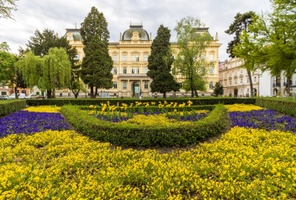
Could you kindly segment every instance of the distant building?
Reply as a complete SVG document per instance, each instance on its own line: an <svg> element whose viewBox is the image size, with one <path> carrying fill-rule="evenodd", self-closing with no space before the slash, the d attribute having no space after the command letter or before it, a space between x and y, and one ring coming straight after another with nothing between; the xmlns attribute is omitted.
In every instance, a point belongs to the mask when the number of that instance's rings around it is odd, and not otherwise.
<svg viewBox="0 0 296 200"><path fill-rule="evenodd" d="M250 84L248 75L246 69L242 67L243 63L243 60L238 58L233 58L220 62L219 67L220 78L220 82L223 86L224 90L224 95L229 96L246 97L250 96ZM277 77L271 75L269 71L262 71L258 69L251 72L254 92L255 96L260 96L264 97L271 96L287 96L286 87L286 79L283 73ZM295 96L296 92L296 74L292 76L291 91L291 95Z"/></svg>
<svg viewBox="0 0 296 200"><path fill-rule="evenodd" d="M107 90L103 89L99 90L100 95L111 96L115 95L121 97L130 97L142 95L145 96L152 96L158 94L152 94L150 88L151 79L147 76L148 68L148 58L151 52L152 36L150 32L150 34L144 29L142 24L130 24L130 28L120 34L119 42L109 42L109 54L113 60L113 67L112 71L113 75L113 88ZM218 41L218 33L210 45L206 49L204 53L203 58L214 62L213 66L210 67L209 73L206 78L208 82L206 94L210 95L213 91L212 88L219 79L218 49L221 45ZM80 34L80 29L66 29L66 36L69 43L77 49L78 53L77 59L82 60L85 55L83 51L83 46ZM176 43L172 43L172 48L176 50L178 48ZM176 95L186 95L185 91L181 91ZM176 76L178 82L182 82L182 77ZM208 32L208 28L202 28L202 32ZM177 53L177 51L173 51L173 53ZM59 94L55 95L59 97ZM62 97L64 94L60 94Z"/></svg>

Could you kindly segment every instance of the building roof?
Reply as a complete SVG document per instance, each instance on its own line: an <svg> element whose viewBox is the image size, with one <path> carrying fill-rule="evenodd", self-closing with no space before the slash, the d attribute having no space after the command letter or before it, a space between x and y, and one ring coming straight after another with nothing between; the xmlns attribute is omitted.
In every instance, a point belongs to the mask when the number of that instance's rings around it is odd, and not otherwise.
<svg viewBox="0 0 296 200"><path fill-rule="evenodd" d="M138 32L139 34L139 39L142 40L149 40L149 35L147 31L143 29L143 25L141 24L130 24L130 28L126 30L123 34L121 39L124 40L131 40L133 36L133 32Z"/></svg>

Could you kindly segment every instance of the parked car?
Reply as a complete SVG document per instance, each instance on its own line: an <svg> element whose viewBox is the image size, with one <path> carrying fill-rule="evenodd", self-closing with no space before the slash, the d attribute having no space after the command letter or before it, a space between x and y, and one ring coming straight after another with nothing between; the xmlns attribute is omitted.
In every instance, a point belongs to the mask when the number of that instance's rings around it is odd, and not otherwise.
<svg viewBox="0 0 296 200"><path fill-rule="evenodd" d="M45 97L41 95L31 94L30 94L24 98L29 99L40 99L40 98L44 99Z"/></svg>
<svg viewBox="0 0 296 200"><path fill-rule="evenodd" d="M18 93L18 98L21 99L25 99L26 95L23 93L19 94ZM15 93L11 94L11 95L6 98L8 99L15 99Z"/></svg>
<svg viewBox="0 0 296 200"><path fill-rule="evenodd" d="M0 95L0 100L7 100L8 98L8 96L6 95Z"/></svg>

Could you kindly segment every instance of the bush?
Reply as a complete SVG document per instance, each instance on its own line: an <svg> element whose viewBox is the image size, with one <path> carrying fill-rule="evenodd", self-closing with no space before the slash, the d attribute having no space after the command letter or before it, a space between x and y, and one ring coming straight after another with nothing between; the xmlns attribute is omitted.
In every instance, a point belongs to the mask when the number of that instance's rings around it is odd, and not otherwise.
<svg viewBox="0 0 296 200"><path fill-rule="evenodd" d="M26 107L26 101L22 100L14 100L12 101L0 101L0 117L5 116L12 113L22 109Z"/></svg>
<svg viewBox="0 0 296 200"><path fill-rule="evenodd" d="M269 98L258 98L255 104L259 106L277 111L281 113L289 115L293 117L296 117L296 112L295 108L296 106L296 102L295 100L287 99Z"/></svg>
<svg viewBox="0 0 296 200"><path fill-rule="evenodd" d="M141 126L134 124L113 123L98 119L93 116L91 116L86 112L79 109L79 107L68 105L62 107L61 112L76 129L83 134L89 136L90 138L105 142L109 142L116 145L142 147L161 147L184 146L195 144L208 138L222 133L226 125L226 110L223 105L219 104L212 110L208 116L196 122L193 122L189 125L183 126L178 123L167 126L159 124L156 126Z"/></svg>

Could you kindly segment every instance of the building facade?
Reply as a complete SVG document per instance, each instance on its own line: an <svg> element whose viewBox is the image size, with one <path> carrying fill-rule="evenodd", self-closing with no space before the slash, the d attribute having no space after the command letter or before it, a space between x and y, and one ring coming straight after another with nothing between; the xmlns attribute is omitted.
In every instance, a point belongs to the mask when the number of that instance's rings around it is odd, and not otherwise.
<svg viewBox="0 0 296 200"><path fill-rule="evenodd" d="M219 66L220 82L223 86L224 90L224 95L227 96L244 97L248 97L251 95L250 86L250 82L246 68L242 68L243 62L241 59L235 58L233 58L220 63ZM255 96L259 95L260 92L259 87L259 81L261 73L260 70L256 70L250 75L252 75L253 91Z"/></svg>
<svg viewBox="0 0 296 200"><path fill-rule="evenodd" d="M144 29L142 24L130 24L130 26L127 30L120 34L119 41L117 42L109 42L109 54L113 60L113 67L112 71L113 75L113 88L107 90L103 89L99 90L99 95L104 96L133 97L141 95L145 97L158 95L160 96L163 94L152 94L150 88L151 79L147 76L148 68L148 58L151 52L152 36L150 32L150 34ZM203 57L215 63L210 69L206 78L208 82L206 94L212 94L212 87L219 81L218 52L221 45L218 41L218 36L216 33L216 38L214 38L213 42L209 45L204 53ZM82 60L84 56L83 47L80 34L80 29L66 29L66 36L70 45L76 47L78 54L77 59ZM177 52L177 47L176 43L172 43L173 53L175 57ZM181 91L176 94L168 93L168 96L173 95L187 95L185 91ZM182 82L182 77L178 76L174 76L178 82ZM63 94L56 94L56 96L63 96ZM207 31L209 29L203 28ZM85 96L84 94L79 96Z"/></svg>
<svg viewBox="0 0 296 200"><path fill-rule="evenodd" d="M224 90L224 95L227 96L246 97L250 96L250 84L248 75L246 69L242 67L243 63L241 59L237 58L233 58L219 63L220 82L223 86ZM286 86L287 80L283 73L279 76L272 76L268 70L263 72L259 69L251 72L253 85L254 95L262 97L281 96L287 96ZM292 77L291 88L291 92L290 90L291 95L295 97L296 93L296 73Z"/></svg>

